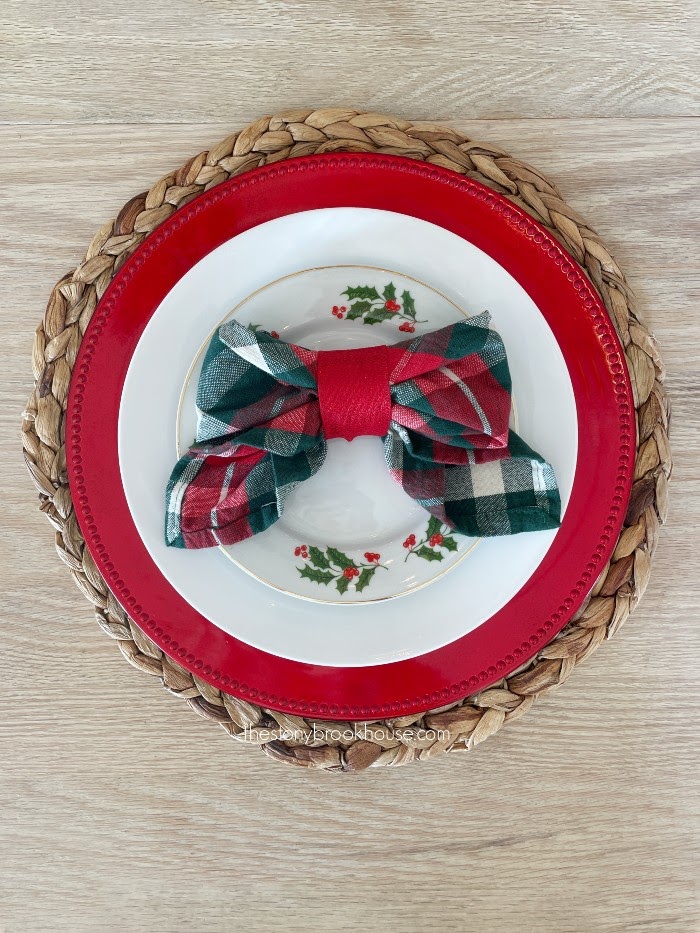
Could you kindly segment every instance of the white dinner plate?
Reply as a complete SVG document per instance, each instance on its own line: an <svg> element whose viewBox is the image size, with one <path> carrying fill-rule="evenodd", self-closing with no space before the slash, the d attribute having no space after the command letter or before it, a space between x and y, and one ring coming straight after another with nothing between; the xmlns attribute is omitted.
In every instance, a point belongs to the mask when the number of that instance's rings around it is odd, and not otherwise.
<svg viewBox="0 0 700 933"><path fill-rule="evenodd" d="M378 437L333 442L320 473L293 491L282 519L268 531L229 550L240 568L220 550L183 551L166 547L163 535L165 485L174 462L174 439L179 428L185 445L195 435L193 400L199 352L217 325L237 307L241 321L277 331L282 338L315 348L363 346L399 340L403 335L391 321L369 326L331 314L333 305L343 307L342 294L326 308L327 296L342 283L337 266L373 267L371 283L379 284L388 273L430 306L430 315L421 326L426 330L487 309L507 348L522 438L554 466L565 510L576 469L577 419L573 390L561 352L545 320L521 286L488 255L449 231L413 217L365 208L335 208L288 215L240 234L203 258L170 291L149 322L131 360L121 400L119 423L119 463L128 504L144 544L163 574L186 601L222 629L249 644L283 657L321 665L365 666L415 656L447 644L479 626L517 593L544 557L557 532L547 531L486 540L460 539L457 551L446 551L443 561L428 561L406 553L402 542L430 518L389 478ZM297 546L349 547L363 558L365 535L368 553L380 553L384 565L358 595L372 598L367 605L349 599L347 610L318 604L320 589L331 587L300 576ZM367 478L351 487L365 498L365 508L349 510L341 477L356 473ZM270 580L270 553L278 569ZM386 599L410 590L407 600ZM322 266L336 269L298 274ZM284 296L284 307L271 299Z"/></svg>

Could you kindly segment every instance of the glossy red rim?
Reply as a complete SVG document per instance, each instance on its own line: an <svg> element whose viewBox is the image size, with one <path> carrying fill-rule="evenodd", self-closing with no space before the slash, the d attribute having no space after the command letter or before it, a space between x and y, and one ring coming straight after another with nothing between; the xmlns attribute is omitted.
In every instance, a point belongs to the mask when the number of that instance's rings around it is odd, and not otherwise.
<svg viewBox="0 0 700 933"><path fill-rule="evenodd" d="M453 172L400 157L358 154L335 154L290 160L251 171L200 195L156 230L117 274L99 304L84 337L73 372L67 412L67 463L77 517L87 546L114 595L131 617L162 650L185 668L232 695L270 708L323 718L365 719L417 712L455 701L505 676L531 657L571 619L611 554L624 517L634 462L634 408L621 346L599 298L575 261L539 224L505 198ZM446 228L484 250L516 278L540 309L558 341L570 373L579 417L579 455L570 503L556 540L533 576L506 606L475 630L448 645L415 658L372 667L326 667L283 659L236 640L198 613L169 584L150 557L131 518L120 477L117 436L120 399L128 365L146 324L166 294L195 263L231 237L271 219L310 209L350 206L384 209L417 217Z"/></svg>

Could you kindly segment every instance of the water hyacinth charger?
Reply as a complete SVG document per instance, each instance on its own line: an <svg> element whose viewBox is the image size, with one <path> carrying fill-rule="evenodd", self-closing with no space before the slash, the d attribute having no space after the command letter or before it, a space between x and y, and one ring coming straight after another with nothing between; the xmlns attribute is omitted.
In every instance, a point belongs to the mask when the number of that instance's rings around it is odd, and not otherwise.
<svg viewBox="0 0 700 933"><path fill-rule="evenodd" d="M62 559L125 657L243 744L256 744L274 760L343 772L404 763L476 746L569 677L575 666L621 627L646 588L666 502L671 463L663 366L653 339L637 316L633 294L605 245L540 172L497 148L444 127L351 110L294 110L259 120L191 159L133 199L95 235L82 263L55 286L36 336L33 359L36 383L22 423L26 459Z"/></svg>

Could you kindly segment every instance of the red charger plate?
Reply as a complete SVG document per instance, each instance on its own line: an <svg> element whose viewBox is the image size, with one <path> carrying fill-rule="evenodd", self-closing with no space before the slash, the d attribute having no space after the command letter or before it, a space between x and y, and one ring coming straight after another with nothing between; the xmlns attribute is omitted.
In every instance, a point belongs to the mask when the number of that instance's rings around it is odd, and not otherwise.
<svg viewBox="0 0 700 933"><path fill-rule="evenodd" d="M599 298L578 265L541 225L502 196L449 170L393 156L334 154L290 160L251 171L198 196L156 230L120 270L98 305L81 345L69 392L67 454L69 478L79 524L92 557L123 609L164 652L185 668L228 693L266 707L324 718L364 719L408 714L447 704L488 686L528 660L572 618L609 558L621 527L631 486L635 444L632 396L621 346ZM201 258L227 240L256 225L298 211L351 205L409 214L441 226L475 244L503 266L533 298L558 341L572 380L579 420L579 453L571 499L561 527L542 564L513 599L481 626L451 644L415 658L371 667L328 667L287 660L251 647L221 630L194 609L169 584L150 557L132 520L121 482L117 438L120 397L129 362L146 324L168 291Z"/></svg>

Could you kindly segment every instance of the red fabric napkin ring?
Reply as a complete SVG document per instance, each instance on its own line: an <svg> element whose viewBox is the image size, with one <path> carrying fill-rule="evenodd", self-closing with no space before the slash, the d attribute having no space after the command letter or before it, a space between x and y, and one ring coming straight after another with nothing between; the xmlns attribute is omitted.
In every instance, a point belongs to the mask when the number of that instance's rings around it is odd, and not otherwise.
<svg viewBox="0 0 700 933"><path fill-rule="evenodd" d="M388 349L385 345L365 348L345 350L319 351L317 363L318 399L324 435L328 439L340 437L349 440L365 435L385 436L389 430L391 411Z"/></svg>

